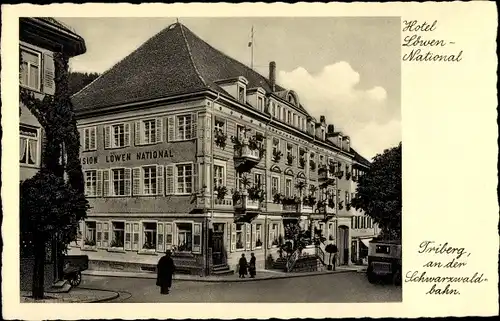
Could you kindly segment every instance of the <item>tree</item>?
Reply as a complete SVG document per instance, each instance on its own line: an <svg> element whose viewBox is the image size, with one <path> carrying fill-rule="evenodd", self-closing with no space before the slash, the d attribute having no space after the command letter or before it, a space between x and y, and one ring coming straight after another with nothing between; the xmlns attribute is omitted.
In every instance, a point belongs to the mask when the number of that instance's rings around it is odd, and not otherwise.
<svg viewBox="0 0 500 321"><path fill-rule="evenodd" d="M29 235L33 242L34 248L35 267L33 274L32 294L35 299L43 299L44 269L44 263L47 242L56 240L58 252L53 254L58 257L66 250L69 243L75 239L78 222L86 217L86 213L89 207L84 195L84 186L82 170L79 159L80 140L68 87L68 56L57 51L54 55L55 75L55 91L54 96L47 95L41 100L35 97L32 92L20 87L20 101L37 119L44 130L45 136L41 162L41 171L33 177L21 183L20 193L21 237ZM56 260L59 264L58 271L62 270L62 260Z"/></svg>
<svg viewBox="0 0 500 321"><path fill-rule="evenodd" d="M356 195L352 200L352 206L358 210L362 210L369 216L381 227L381 237L392 239L401 239L401 233L402 193L402 174L401 169L402 145L400 142L397 147L387 149L381 154L375 156L368 172L359 179Z"/></svg>
<svg viewBox="0 0 500 321"><path fill-rule="evenodd" d="M84 72L86 73L78 72L70 72L69 75L69 94L72 95L76 93L85 87L93 81L101 75L98 73L90 73Z"/></svg>

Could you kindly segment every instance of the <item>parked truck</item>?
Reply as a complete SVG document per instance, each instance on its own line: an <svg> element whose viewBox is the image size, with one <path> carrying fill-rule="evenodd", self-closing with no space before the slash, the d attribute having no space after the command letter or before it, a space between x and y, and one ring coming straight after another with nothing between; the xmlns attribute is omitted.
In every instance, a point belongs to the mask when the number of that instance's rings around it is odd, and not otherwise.
<svg viewBox="0 0 500 321"><path fill-rule="evenodd" d="M397 285L401 284L402 265L401 240L375 240L370 241L368 251L368 260L367 277L369 282L372 283L382 280L388 280Z"/></svg>

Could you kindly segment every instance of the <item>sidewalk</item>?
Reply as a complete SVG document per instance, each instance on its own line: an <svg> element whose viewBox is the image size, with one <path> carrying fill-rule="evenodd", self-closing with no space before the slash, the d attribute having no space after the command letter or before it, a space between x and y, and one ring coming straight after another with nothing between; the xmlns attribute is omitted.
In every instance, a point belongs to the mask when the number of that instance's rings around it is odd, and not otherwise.
<svg viewBox="0 0 500 321"><path fill-rule="evenodd" d="M194 275L188 275L178 274L173 276L174 280L202 282L247 282L263 280L278 279L302 277L350 272L363 272L363 267L357 266L344 266L340 267L337 267L335 271L323 270L325 271L307 272L294 272L288 273L276 270L258 270L255 278L251 278L247 277L242 279L236 274L225 275L221 276L208 276L202 277ZM88 270L81 273L84 275L115 277L142 278L156 279L156 273L138 272L103 271L92 270Z"/></svg>
<svg viewBox="0 0 500 321"><path fill-rule="evenodd" d="M31 291L21 291L20 296L20 302L23 303L82 303L101 302L106 301L117 298L120 294L118 292L92 289L81 287L73 287L69 292L65 293L45 293L45 298L42 300L34 300L31 296Z"/></svg>

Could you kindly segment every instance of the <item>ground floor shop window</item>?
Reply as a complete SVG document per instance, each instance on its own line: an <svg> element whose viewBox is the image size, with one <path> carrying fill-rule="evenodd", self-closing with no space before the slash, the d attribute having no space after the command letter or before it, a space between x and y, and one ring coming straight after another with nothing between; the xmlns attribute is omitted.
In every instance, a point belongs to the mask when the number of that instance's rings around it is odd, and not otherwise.
<svg viewBox="0 0 500 321"><path fill-rule="evenodd" d="M89 246L96 246L96 222L86 222L85 224L86 229L85 236L84 245Z"/></svg>
<svg viewBox="0 0 500 321"><path fill-rule="evenodd" d="M157 227L157 224L154 222L150 222L146 223L143 223L144 236L142 249L149 250L155 250L156 248Z"/></svg>
<svg viewBox="0 0 500 321"><path fill-rule="evenodd" d="M271 224L271 228L269 233L270 235L271 245L274 247L279 245L279 235L278 224Z"/></svg>
<svg viewBox="0 0 500 321"><path fill-rule="evenodd" d="M236 249L242 249L244 248L243 233L243 224L236 224Z"/></svg>
<svg viewBox="0 0 500 321"><path fill-rule="evenodd" d="M262 225L260 224L256 224L255 227L255 248L261 248L262 246L262 240L261 242L262 236Z"/></svg>
<svg viewBox="0 0 500 321"><path fill-rule="evenodd" d="M124 236L125 235L124 231L125 229L124 222L113 222L112 225L112 232L113 237L110 246L116 248L123 248L125 239Z"/></svg>
<svg viewBox="0 0 500 321"><path fill-rule="evenodd" d="M192 250L192 224L190 223L177 223L177 251L182 252L191 252Z"/></svg>

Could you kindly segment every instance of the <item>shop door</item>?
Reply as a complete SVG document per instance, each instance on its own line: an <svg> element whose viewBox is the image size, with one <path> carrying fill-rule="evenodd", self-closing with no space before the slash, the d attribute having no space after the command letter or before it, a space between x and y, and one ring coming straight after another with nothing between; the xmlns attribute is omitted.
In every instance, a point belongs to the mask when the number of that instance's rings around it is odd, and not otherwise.
<svg viewBox="0 0 500 321"><path fill-rule="evenodd" d="M212 255L213 265L221 265L226 263L225 259L224 236L224 224L214 224L214 226L212 234Z"/></svg>
<svg viewBox="0 0 500 321"><path fill-rule="evenodd" d="M347 265L349 260L349 246L350 246L348 238L348 228L345 226L339 226L338 235L338 240L339 260L339 264L342 265Z"/></svg>

